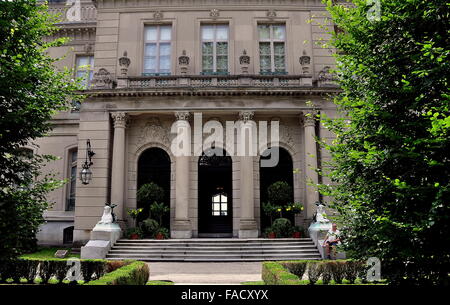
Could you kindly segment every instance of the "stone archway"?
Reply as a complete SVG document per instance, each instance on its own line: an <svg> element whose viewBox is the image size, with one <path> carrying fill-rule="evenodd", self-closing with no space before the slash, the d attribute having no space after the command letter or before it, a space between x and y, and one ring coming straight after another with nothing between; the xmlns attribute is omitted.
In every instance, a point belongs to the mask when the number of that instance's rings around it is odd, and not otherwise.
<svg viewBox="0 0 450 305"><path fill-rule="evenodd" d="M153 182L164 189L164 203L168 206L170 206L171 175L171 163L170 156L163 149L156 147L151 147L142 152L139 157L137 163L137 187L136 192L144 184ZM137 202L137 208L142 208L145 210L138 216L138 222L146 219L149 215L149 204L145 204ZM170 212L163 218L163 227L170 228Z"/></svg>
<svg viewBox="0 0 450 305"><path fill-rule="evenodd" d="M200 237L231 237L233 230L233 204L232 181L232 158L221 148L206 150L199 159L198 164L198 228Z"/></svg>
<svg viewBox="0 0 450 305"><path fill-rule="evenodd" d="M276 166L272 167L261 167L261 160L269 159L269 152L272 148L267 149L261 156L259 164L260 164L259 170L260 172L260 204L261 226L261 230L271 225L270 224L270 218L265 215L262 207L264 202L268 202L267 188L272 184L279 181L283 181L290 185L293 191L291 195L291 201L294 202L294 183L293 160L291 155L286 149L282 147L278 147L279 151L279 160ZM287 217L294 225L294 215L291 215Z"/></svg>

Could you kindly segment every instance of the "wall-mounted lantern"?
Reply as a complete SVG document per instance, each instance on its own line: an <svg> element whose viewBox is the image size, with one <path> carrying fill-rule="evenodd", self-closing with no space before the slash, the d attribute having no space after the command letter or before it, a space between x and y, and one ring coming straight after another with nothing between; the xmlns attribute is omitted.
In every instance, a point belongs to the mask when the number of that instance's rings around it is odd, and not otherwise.
<svg viewBox="0 0 450 305"><path fill-rule="evenodd" d="M86 158L84 164L82 165L82 169L80 172L80 178L81 182L85 185L89 184L92 178L92 171L90 170L90 166L93 165L92 158L95 154L96 153L92 151L91 146L89 138L86 143L87 144L86 151Z"/></svg>

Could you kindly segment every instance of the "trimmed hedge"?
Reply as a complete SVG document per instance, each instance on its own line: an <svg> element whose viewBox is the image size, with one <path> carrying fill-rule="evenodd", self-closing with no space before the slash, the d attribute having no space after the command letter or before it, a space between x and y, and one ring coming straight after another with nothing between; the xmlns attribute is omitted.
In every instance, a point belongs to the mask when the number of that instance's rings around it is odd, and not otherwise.
<svg viewBox="0 0 450 305"><path fill-rule="evenodd" d="M358 277L364 281L364 272L366 268L363 262L351 260L323 261L291 261L269 262L264 262L262 268L262 278L265 284L270 285L291 285L312 284L319 283L327 285L333 280L335 284L342 284L344 279L350 284L354 284ZM308 279L309 280L301 280L305 273Z"/></svg>
<svg viewBox="0 0 450 305"><path fill-rule="evenodd" d="M11 280L15 283L20 283L25 279L28 284L32 284L36 283L36 278L40 279L39 283L46 284L52 279L56 279L57 283L63 284L66 278L67 273L72 266L68 264L68 260L54 259L43 260L39 259L17 259L15 260L0 260L0 283L4 283ZM85 282L97 279L105 274L123 266L126 262L111 262L104 260L80 260L81 274ZM75 280L73 283L77 283Z"/></svg>
<svg viewBox="0 0 450 305"><path fill-rule="evenodd" d="M297 285L301 283L299 277L291 273L281 264L277 262L264 262L262 266L262 278L266 285Z"/></svg>
<svg viewBox="0 0 450 305"><path fill-rule="evenodd" d="M87 283L87 285L144 285L147 283L149 276L149 270L148 265L144 262L139 261L135 261L107 274L106 274L97 280L92 281Z"/></svg>

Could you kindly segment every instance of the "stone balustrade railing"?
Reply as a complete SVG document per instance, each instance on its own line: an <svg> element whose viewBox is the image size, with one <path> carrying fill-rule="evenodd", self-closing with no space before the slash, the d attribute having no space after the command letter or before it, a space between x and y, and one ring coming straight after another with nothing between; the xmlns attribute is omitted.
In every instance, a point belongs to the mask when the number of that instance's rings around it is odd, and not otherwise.
<svg viewBox="0 0 450 305"><path fill-rule="evenodd" d="M196 88L234 88L245 87L268 88L301 87L312 87L312 75L302 74L304 75L226 75L222 76L214 75L185 75L163 76L142 76L136 77L130 76L117 78L117 88L126 88L135 89L140 88L144 89L161 88L191 87Z"/></svg>
<svg viewBox="0 0 450 305"><path fill-rule="evenodd" d="M53 15L57 15L60 17L61 23L74 22L72 23L83 22L96 22L97 8L91 3L83 3L78 7L75 5L67 5L64 1L56 4L50 4L48 8L48 12Z"/></svg>

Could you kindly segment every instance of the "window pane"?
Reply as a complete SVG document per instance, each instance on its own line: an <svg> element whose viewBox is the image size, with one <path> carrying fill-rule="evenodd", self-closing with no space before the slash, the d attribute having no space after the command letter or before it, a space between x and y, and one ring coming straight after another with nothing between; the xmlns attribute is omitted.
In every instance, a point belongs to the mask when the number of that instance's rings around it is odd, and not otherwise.
<svg viewBox="0 0 450 305"><path fill-rule="evenodd" d="M160 70L165 70L165 71L170 70L170 56L160 56ZM159 71L162 72L164 72L163 71Z"/></svg>
<svg viewBox="0 0 450 305"><path fill-rule="evenodd" d="M160 56L170 56L171 52L171 47L170 43L161 43L160 46Z"/></svg>
<svg viewBox="0 0 450 305"><path fill-rule="evenodd" d="M227 203L222 203L221 206L221 210L226 211L227 209Z"/></svg>
<svg viewBox="0 0 450 305"><path fill-rule="evenodd" d="M171 40L171 26L160 26L160 40Z"/></svg>
<svg viewBox="0 0 450 305"><path fill-rule="evenodd" d="M271 71L271 60L270 56L260 56L260 67L261 71L266 72Z"/></svg>
<svg viewBox="0 0 450 305"><path fill-rule="evenodd" d="M211 42L204 42L202 45L202 54L205 55L212 55L213 53L213 43Z"/></svg>
<svg viewBox="0 0 450 305"><path fill-rule="evenodd" d="M275 65L275 69L277 72L284 71L285 71L285 57L283 56L275 56L274 61Z"/></svg>
<svg viewBox="0 0 450 305"><path fill-rule="evenodd" d="M214 196L213 197L213 202L220 202L220 195L216 195Z"/></svg>
<svg viewBox="0 0 450 305"><path fill-rule="evenodd" d="M285 47L284 43L280 42L275 42L274 45L274 55L284 55L285 53Z"/></svg>
<svg viewBox="0 0 450 305"><path fill-rule="evenodd" d="M216 46L216 54L219 55L228 55L228 43L226 42L218 42Z"/></svg>
<svg viewBox="0 0 450 305"><path fill-rule="evenodd" d="M270 43L268 42L263 42L259 44L260 51L260 55L269 55L271 54Z"/></svg>
<svg viewBox="0 0 450 305"><path fill-rule="evenodd" d="M88 56L78 56L77 59L77 67L86 66L90 64L90 57Z"/></svg>
<svg viewBox="0 0 450 305"><path fill-rule="evenodd" d="M218 25L216 28L216 40L228 40L228 26L226 25Z"/></svg>
<svg viewBox="0 0 450 305"><path fill-rule="evenodd" d="M202 39L205 40L213 40L214 38L214 30L213 26L202 26Z"/></svg>
<svg viewBox="0 0 450 305"><path fill-rule="evenodd" d="M149 57L144 59L144 67L145 73L154 73L156 69L156 58L154 57Z"/></svg>
<svg viewBox="0 0 450 305"><path fill-rule="evenodd" d="M154 43L150 43L152 44L146 44L145 51L145 56L156 56L157 52L156 53L157 48L156 50L156 44Z"/></svg>
<svg viewBox="0 0 450 305"><path fill-rule="evenodd" d="M205 72L209 72L213 70L213 57L211 56L203 56L202 59L202 63L203 71Z"/></svg>
<svg viewBox="0 0 450 305"><path fill-rule="evenodd" d="M227 203L227 196L226 195L222 195L221 198L221 202L223 203Z"/></svg>
<svg viewBox="0 0 450 305"><path fill-rule="evenodd" d="M71 157L71 161L72 163L77 161L77 150L73 151L72 150Z"/></svg>
<svg viewBox="0 0 450 305"><path fill-rule="evenodd" d="M157 39L157 27L155 26L149 26L147 27L146 28L146 41L156 41Z"/></svg>
<svg viewBox="0 0 450 305"><path fill-rule="evenodd" d="M285 40L285 26L283 25L274 25L273 28L273 38L279 40Z"/></svg>
<svg viewBox="0 0 450 305"><path fill-rule="evenodd" d="M270 29L269 25L260 25L258 26L259 38L260 40L269 39L270 39Z"/></svg>

